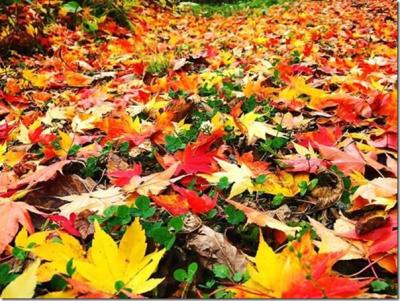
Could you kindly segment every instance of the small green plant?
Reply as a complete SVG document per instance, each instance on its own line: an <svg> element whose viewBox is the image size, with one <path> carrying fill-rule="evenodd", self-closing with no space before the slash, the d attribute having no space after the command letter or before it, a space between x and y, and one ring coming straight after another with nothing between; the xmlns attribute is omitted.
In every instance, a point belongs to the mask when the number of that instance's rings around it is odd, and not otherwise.
<svg viewBox="0 0 400 301"><path fill-rule="evenodd" d="M148 66L146 71L152 75L161 76L165 74L166 74L168 67L169 69L170 63L170 61L165 57L160 55L152 58L151 59Z"/></svg>
<svg viewBox="0 0 400 301"><path fill-rule="evenodd" d="M273 5L283 3L290 0L248 0L226 1L215 1L205 1L205 3L194 3L189 5L185 2L177 6L179 11L192 11L194 15L199 15L203 16L210 17L216 14L224 16L230 16L239 13L249 14L254 13L263 13L269 7Z"/></svg>
<svg viewBox="0 0 400 301"><path fill-rule="evenodd" d="M198 269L198 265L196 262L192 262L192 263L188 265L187 270L180 268L174 271L173 275L175 280L182 282L192 283L194 279L194 277Z"/></svg>
<svg viewBox="0 0 400 301"><path fill-rule="evenodd" d="M243 211L237 209L232 205L228 205L225 209L224 211L226 215L226 218L229 223L233 225L237 225L245 221L246 218L244 213L243 212Z"/></svg>
<svg viewBox="0 0 400 301"><path fill-rule="evenodd" d="M261 175L257 176L254 182L256 183L254 184L264 184L265 180L266 182L267 176L265 175Z"/></svg>
<svg viewBox="0 0 400 301"><path fill-rule="evenodd" d="M257 102L255 97L254 95L250 97L245 101L244 101L241 107L241 108L244 113L248 113L252 111L256 108L257 104Z"/></svg>
<svg viewBox="0 0 400 301"><path fill-rule="evenodd" d="M371 283L371 287L374 292L380 292L384 291L391 286L386 282L381 280L375 280Z"/></svg>
<svg viewBox="0 0 400 301"><path fill-rule="evenodd" d="M223 190L229 188L229 186L230 186L228 177L225 176L220 178L218 183L217 184L217 188L221 190Z"/></svg>
<svg viewBox="0 0 400 301"><path fill-rule="evenodd" d="M18 275L18 274L11 272L10 266L7 264L0 264L0 288L4 287L9 283L15 279Z"/></svg>
<svg viewBox="0 0 400 301"><path fill-rule="evenodd" d="M318 179L316 178L307 183L306 181L301 181L298 186L300 190L300 195L303 196L308 192L313 190L316 186L318 183Z"/></svg>
<svg viewBox="0 0 400 301"><path fill-rule="evenodd" d="M115 1L105 0L78 0L76 1L65 1L61 8L67 13L72 15L73 24L74 28L77 24L82 24L84 30L91 33L95 33L98 29L99 22L109 16L121 25L133 30L133 26L128 17L128 11L138 4L136 0L119 0Z"/></svg>
<svg viewBox="0 0 400 301"><path fill-rule="evenodd" d="M280 193L276 195L275 195L272 200L272 204L274 207L278 207L283 203L284 199L284 195Z"/></svg>
<svg viewBox="0 0 400 301"><path fill-rule="evenodd" d="M287 145L288 139L287 139L280 137L273 137L272 139L268 139L261 143L260 146L261 151L267 152L268 153L275 154L277 151Z"/></svg>
<svg viewBox="0 0 400 301"><path fill-rule="evenodd" d="M180 138L180 137L169 135L168 134L165 138L165 147L168 152L173 153L180 149L184 149L186 145Z"/></svg>

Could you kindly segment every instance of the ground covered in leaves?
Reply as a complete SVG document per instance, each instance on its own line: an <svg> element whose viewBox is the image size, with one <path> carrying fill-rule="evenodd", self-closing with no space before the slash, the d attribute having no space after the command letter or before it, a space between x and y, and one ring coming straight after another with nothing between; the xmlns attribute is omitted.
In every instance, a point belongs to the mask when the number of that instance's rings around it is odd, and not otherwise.
<svg viewBox="0 0 400 301"><path fill-rule="evenodd" d="M122 25L112 16L97 18L93 9L71 2L37 1L4 5L0 11L0 57L0 289L2 298L33 297L71 298L156 297L228 298L232 297L295 298L395 297L397 293L397 28L396 1L384 0L284 1L269 8L253 9L228 16L195 14L187 7L177 6L173 10L147 4L131 4Z"/></svg>

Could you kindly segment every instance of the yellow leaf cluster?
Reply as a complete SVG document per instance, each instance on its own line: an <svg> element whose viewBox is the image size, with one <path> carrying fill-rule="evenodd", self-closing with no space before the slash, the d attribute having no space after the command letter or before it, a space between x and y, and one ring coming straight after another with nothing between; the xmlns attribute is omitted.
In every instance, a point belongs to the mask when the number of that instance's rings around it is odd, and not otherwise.
<svg viewBox="0 0 400 301"><path fill-rule="evenodd" d="M164 249L146 255L147 246L145 233L140 224L139 219L138 218L128 227L119 244L114 241L110 235L103 231L99 224L95 221L95 232L91 247L86 253L78 241L73 237L61 231L48 231L38 232L28 237L25 229L21 230L16 239L16 246L26 248L34 243L31 252L46 262L38 267L37 276L40 282L48 281L56 274L66 274L66 265L73 258L73 266L77 269L72 278L88 283L94 289L107 293L113 294L117 293L115 286L116 282L122 282L124 287L134 294L142 294L153 289L162 282L164 278L150 278L155 271L165 251Z"/></svg>

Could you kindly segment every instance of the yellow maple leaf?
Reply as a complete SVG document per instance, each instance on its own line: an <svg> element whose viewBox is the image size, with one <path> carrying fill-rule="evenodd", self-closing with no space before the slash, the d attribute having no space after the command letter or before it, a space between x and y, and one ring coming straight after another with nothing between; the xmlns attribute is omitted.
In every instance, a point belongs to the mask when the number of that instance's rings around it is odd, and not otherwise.
<svg viewBox="0 0 400 301"><path fill-rule="evenodd" d="M38 232L28 237L26 229L22 229L16 239L16 245L24 249L29 250L38 257L46 262L38 267L37 276L40 282L48 281L56 274L67 274L66 267L68 262L73 258L73 264L76 270L72 278L85 282L96 290L112 294L117 293L115 283L121 280L125 288L136 294L142 294L154 289L164 278L150 278L157 268L158 264L165 252L165 248L146 255L147 246L145 233L137 217L127 229L118 245L107 233L102 230L99 224L95 221L95 231L91 248L87 251L87 255L77 239L72 236L61 231L48 231ZM34 248L27 248L34 243Z"/></svg>
<svg viewBox="0 0 400 301"><path fill-rule="evenodd" d="M221 167L223 171L216 172L210 175L206 174L200 174L198 175L204 178L211 183L218 183L222 177L227 177L229 182L233 183L230 194L228 198L230 199L237 195L242 193L247 190L252 194L254 186L252 180L255 176L251 170L244 164L239 167L238 165L232 164L222 160L215 158L215 159Z"/></svg>
<svg viewBox="0 0 400 301"><path fill-rule="evenodd" d="M38 257L46 261L38 268L37 275L40 282L50 281L53 276L60 273L66 274L66 265L69 260L74 259L84 258L84 251L78 240L62 231L43 231L34 233L28 237L26 229L24 227L17 236L15 244L20 248L27 250L29 250ZM57 239L48 239L52 235L56 235ZM31 249L28 247L33 244L35 247Z"/></svg>
<svg viewBox="0 0 400 301"><path fill-rule="evenodd" d="M274 195L281 194L287 197L292 197L296 195L300 190L298 186L302 181L308 182L309 178L307 174L302 173L293 175L289 173L285 172L281 172L278 174L269 174L266 179L264 183L256 185L255 190L266 193Z"/></svg>
<svg viewBox="0 0 400 301"><path fill-rule="evenodd" d="M308 95L311 99L309 106L311 107L315 107L319 100L327 96L327 94L324 90L314 88L307 84L306 83L304 77L293 77L289 86L284 89L280 93L278 98L288 101L292 101L302 94Z"/></svg>
<svg viewBox="0 0 400 301"><path fill-rule="evenodd" d="M157 251L145 256L145 252L147 247L145 234L139 222L139 219L135 219L131 226L127 229L118 246L114 240L105 232L104 232L96 221L95 226L95 233L91 248L89 249L87 258L83 260L77 260L75 264L78 274L94 288L109 293L116 293L115 283L121 280L125 288L130 289L133 294L141 294L149 291L153 289L163 281L163 278L149 278L155 271L166 249Z"/></svg>
<svg viewBox="0 0 400 301"><path fill-rule="evenodd" d="M23 70L22 75L22 76L34 86L39 88L43 88L47 87L50 77L51 79L52 74L50 73L35 73L31 70Z"/></svg>
<svg viewBox="0 0 400 301"><path fill-rule="evenodd" d="M0 297L10 299L28 298L28 299L33 297L35 288L37 283L37 278L36 274L41 261L37 260L33 263L20 275L5 287Z"/></svg>
<svg viewBox="0 0 400 301"><path fill-rule="evenodd" d="M70 135L64 132L60 131L59 132L59 140L58 140L60 148L55 151L57 155L61 158L65 157L67 156L69 151L73 144L73 140L70 136Z"/></svg>
<svg viewBox="0 0 400 301"><path fill-rule="evenodd" d="M256 255L254 259L254 264L248 264L247 269L250 279L243 284L231 290L239 294L238 298L281 298L283 293L290 288L294 280L294 276L300 272L301 272L301 266L295 252L291 252L289 248L285 248L283 252L276 254L272 248L268 246L264 240L262 235L260 235L260 241Z"/></svg>
<svg viewBox="0 0 400 301"><path fill-rule="evenodd" d="M211 119L211 123L213 127L214 130L223 128L228 126L229 127L233 128L235 131L239 129L238 128L232 116L228 114L222 114L221 112L217 112Z"/></svg>
<svg viewBox="0 0 400 301"><path fill-rule="evenodd" d="M267 134L271 136L278 137L287 137L282 133L273 128L273 126L268 124L264 122L257 121L257 119L263 116L262 114L258 114L253 111L246 114L244 114L239 118L239 122L243 125L246 130L246 134L249 145L256 143L257 139L261 139L265 140Z"/></svg>

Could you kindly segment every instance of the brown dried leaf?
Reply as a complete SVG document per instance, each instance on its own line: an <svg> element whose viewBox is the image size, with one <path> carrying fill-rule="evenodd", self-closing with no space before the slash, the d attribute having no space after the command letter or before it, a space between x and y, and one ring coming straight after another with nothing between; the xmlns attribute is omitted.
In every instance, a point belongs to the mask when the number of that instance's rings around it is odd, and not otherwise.
<svg viewBox="0 0 400 301"><path fill-rule="evenodd" d="M75 175L58 175L53 179L48 181L37 190L35 190L27 194L23 199L23 201L32 205L36 206L42 210L51 212L58 209L61 205L65 204L65 201L61 201L58 197L85 193L93 190L96 185L95 181L90 178L84 179L80 178L79 176L74 174Z"/></svg>
<svg viewBox="0 0 400 301"><path fill-rule="evenodd" d="M334 205L338 201L340 200L344 188L342 180L333 172L327 170L322 172L317 175L318 181L317 185L311 192L311 196L313 200L316 204L316 209L325 209Z"/></svg>
<svg viewBox="0 0 400 301"><path fill-rule="evenodd" d="M196 231L189 234L186 244L187 248L198 253L201 264L206 268L211 270L213 265L217 263L227 265L232 273L240 272L244 272L246 269L247 260L244 254L229 242L225 238L221 233L219 233L208 227L203 225Z"/></svg>
<svg viewBox="0 0 400 301"><path fill-rule="evenodd" d="M109 159L107 163L107 171L110 173L116 171L125 170L129 169L129 164L123 160L120 156L113 154L112 154Z"/></svg>
<svg viewBox="0 0 400 301"><path fill-rule="evenodd" d="M94 228L93 224L88 221L88 217L94 214L95 213L89 210L85 210L81 212L80 212L77 217L74 223L75 228L80 232L82 238L85 239L90 235L94 234Z"/></svg>

